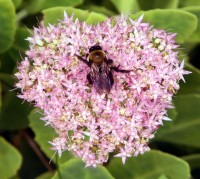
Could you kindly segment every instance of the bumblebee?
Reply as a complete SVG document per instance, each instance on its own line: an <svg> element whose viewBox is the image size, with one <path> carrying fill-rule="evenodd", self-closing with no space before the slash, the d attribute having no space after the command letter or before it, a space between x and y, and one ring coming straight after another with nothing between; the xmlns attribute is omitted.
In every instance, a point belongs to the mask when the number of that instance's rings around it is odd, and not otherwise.
<svg viewBox="0 0 200 179"><path fill-rule="evenodd" d="M113 72L113 71L118 72L124 73L128 73L132 70L127 70L119 69L119 66L114 66L113 61L114 60L108 59L106 52L102 49L102 47L98 45L94 45L89 48L89 52L90 53L86 54L86 59L78 55L76 55L78 59L86 64L90 67L90 71L87 75L87 79L89 83L89 84L93 85L97 92L97 93L101 94L105 92L106 93L110 93L110 91L114 83Z"/></svg>

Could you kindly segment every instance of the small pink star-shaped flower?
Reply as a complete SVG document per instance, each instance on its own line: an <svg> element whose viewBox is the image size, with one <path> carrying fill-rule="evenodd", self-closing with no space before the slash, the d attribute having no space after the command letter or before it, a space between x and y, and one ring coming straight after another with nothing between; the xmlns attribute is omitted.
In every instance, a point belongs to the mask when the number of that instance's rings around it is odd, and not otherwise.
<svg viewBox="0 0 200 179"><path fill-rule="evenodd" d="M114 157L121 157L122 159L122 163L125 164L126 160L127 157L131 157L132 155L131 154L127 154L124 150L120 150L122 151L118 154L114 155Z"/></svg>
<svg viewBox="0 0 200 179"><path fill-rule="evenodd" d="M59 21L57 25L49 25L46 27L42 24L39 28L34 28L34 32L33 36L27 38L30 44L29 48L26 52L26 56L18 66L18 71L15 75L18 80L16 87L21 89L21 93L17 96L32 103L37 107L43 110L44 116L42 120L55 129L57 136L51 143L52 149L57 151L60 157L64 150L72 151L77 157L81 157L87 166L94 166L107 162L110 153L119 152L115 157L121 157L124 165L127 157L136 156L149 150L148 143L164 120L169 120L166 113L168 108L172 108L172 99L173 95L179 88L178 82L181 78L184 81L183 75L191 73L184 70L184 60L180 63L178 59L177 45L175 43L175 35L158 29L154 29L150 24L142 22L143 16L136 20L131 19L123 15L107 19L95 26L87 24L71 17L70 18L65 12L63 21ZM97 66L93 61L91 66L80 60L80 58L87 59L90 48L98 43L106 55L107 60L113 60L113 66L130 71L127 73L116 72L109 66L108 71L112 74L114 82L110 92L97 93L96 89L94 84L89 83L88 74L96 69L102 78L102 63ZM110 73L105 73L104 81L108 77Z"/></svg>

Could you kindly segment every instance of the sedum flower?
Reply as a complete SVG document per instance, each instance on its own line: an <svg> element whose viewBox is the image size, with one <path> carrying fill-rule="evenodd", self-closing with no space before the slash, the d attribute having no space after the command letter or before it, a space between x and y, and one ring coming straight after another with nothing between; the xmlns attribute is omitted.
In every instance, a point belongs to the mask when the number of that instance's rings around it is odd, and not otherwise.
<svg viewBox="0 0 200 179"><path fill-rule="evenodd" d="M115 153L114 157L121 157L124 164L127 157L136 156L149 150L148 143L164 120L169 120L166 115L167 108L172 108L172 96L179 88L178 82L188 72L183 70L184 62L180 64L177 58L178 53L174 38L175 34L161 30L155 29L147 23L142 23L142 16L136 21L122 15L119 17L110 18L102 22L95 26L81 22L77 19L73 22L73 16L69 17L65 13L64 20L55 25L41 26L34 29L33 37L26 38L30 44L30 48L26 52L26 57L23 59L18 68L18 73L15 74L18 79L16 86L21 89L19 97L32 103L37 107L44 111L44 116L42 119L55 130L58 135L51 143L54 149L61 155L63 151L68 150L73 152L77 157L81 157L87 166L102 164L108 160L110 153ZM89 48L98 43L106 53L109 59L113 60L115 66L119 66L122 69L129 69L130 73L121 73L113 72L114 84L110 92L99 94L91 84L90 86L86 77L91 69L84 63L78 59L76 55L86 58Z"/></svg>

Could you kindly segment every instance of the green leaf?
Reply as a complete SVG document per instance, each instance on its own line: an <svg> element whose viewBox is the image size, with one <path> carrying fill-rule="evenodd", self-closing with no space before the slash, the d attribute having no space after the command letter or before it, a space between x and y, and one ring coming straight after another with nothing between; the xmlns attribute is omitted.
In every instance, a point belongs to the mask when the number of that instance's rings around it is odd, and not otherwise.
<svg viewBox="0 0 200 179"><path fill-rule="evenodd" d="M55 129L48 127L50 126L45 126L45 125L44 121L40 120L43 116L41 113L43 112L38 109L33 109L29 116L30 126L31 128L34 132L35 136L35 140L39 145L43 152L50 158L52 158L53 156L53 161L58 163L59 164L64 162L72 158L72 154L71 153L67 151L63 152L61 158L57 159L57 154L54 158L55 151L51 150L52 145L48 142L51 141L57 136L57 135L54 130Z"/></svg>
<svg viewBox="0 0 200 179"><path fill-rule="evenodd" d="M16 62L18 62L22 60L21 58L23 58L20 56L24 56L24 51L28 49L29 45L28 41L24 40L28 37L32 35L30 35L31 30L25 29L27 28L18 27L16 31L15 38L14 42L12 46L8 51L9 52L7 52L10 57Z"/></svg>
<svg viewBox="0 0 200 179"><path fill-rule="evenodd" d="M184 56L184 60L187 62L188 62L190 57L189 56L188 54L194 49L196 48L198 44L194 43L189 43L185 42L184 44L181 44L181 49L179 50L179 54L180 62L182 58L183 59ZM186 61L185 59L186 56Z"/></svg>
<svg viewBox="0 0 200 179"><path fill-rule="evenodd" d="M175 8L173 9L177 8L179 1L180 0L165 0L167 1L153 0L149 1L145 0L138 0L138 1L140 8L140 9L144 10L157 9L157 8L162 9L170 9Z"/></svg>
<svg viewBox="0 0 200 179"><path fill-rule="evenodd" d="M86 21L87 24L91 24L95 25L102 21L105 21L107 18L105 15L93 12L91 12L86 20Z"/></svg>
<svg viewBox="0 0 200 179"><path fill-rule="evenodd" d="M195 170L197 167L199 170L200 166L200 154L194 154L190 155L182 157L182 159L186 161L190 166L191 170Z"/></svg>
<svg viewBox="0 0 200 179"><path fill-rule="evenodd" d="M103 14L107 16L112 16L116 14L112 11L102 6L90 5L84 5L86 6L81 6L82 9L87 10L91 12L94 12Z"/></svg>
<svg viewBox="0 0 200 179"><path fill-rule="evenodd" d="M66 12L68 16L72 16L70 15L74 14L74 19L77 18L82 21L86 20L88 18L89 14L89 12L85 10L76 9L71 7L54 7L56 8L51 8L43 10L42 12L44 15L44 21L46 25L49 23L53 24L58 23L58 19L62 20L64 17L64 11Z"/></svg>
<svg viewBox="0 0 200 179"><path fill-rule="evenodd" d="M162 175L157 179L170 179L164 175Z"/></svg>
<svg viewBox="0 0 200 179"><path fill-rule="evenodd" d="M81 160L77 159L71 159L70 161L66 162L61 165L60 164L59 170L59 174L57 171L55 174L52 178L53 179L67 178L68 179L79 179L77 178L86 179L114 179L111 175L106 169L107 168L100 166L95 167L97 168L89 167L85 168L85 165Z"/></svg>
<svg viewBox="0 0 200 179"><path fill-rule="evenodd" d="M70 7L55 7L57 8L52 8L44 10L43 12L44 16L44 20L45 24L52 23L50 24L54 24L58 22L58 19L63 19L64 17L64 11L66 12L68 16L72 16L70 15L74 14L74 19L78 18L78 19L82 21L86 21L86 23L91 24L97 24L99 22L103 21L108 17L102 14L93 12L89 13L88 11L84 10L77 9Z"/></svg>
<svg viewBox="0 0 200 179"><path fill-rule="evenodd" d="M116 13L117 15L117 10L115 6L111 1L112 0L102 0L100 1L101 3L97 5L99 5L104 7ZM90 4L88 5L93 4L88 2L93 0L85 0L89 3L86 4Z"/></svg>
<svg viewBox="0 0 200 179"><path fill-rule="evenodd" d="M175 120L175 121L170 122L173 124L169 127L165 127L167 126L162 127L157 133L158 133L160 137L159 138L155 138L155 140L173 143L173 144L177 144L192 147L200 148L200 143L196 141L199 141L200 132L199 127L200 129L200 112L199 108L200 104L200 95L196 94L191 94L189 95L181 95L174 98L174 103L178 114Z"/></svg>
<svg viewBox="0 0 200 179"><path fill-rule="evenodd" d="M18 176L14 176L10 178L8 179L22 179Z"/></svg>
<svg viewBox="0 0 200 179"><path fill-rule="evenodd" d="M35 1L29 0L27 4L27 9L29 13L33 14L45 9L54 7L59 6L63 6L65 7L70 6L72 7L80 5L83 3L83 0L33 0Z"/></svg>
<svg viewBox="0 0 200 179"><path fill-rule="evenodd" d="M121 0L111 0L111 1L116 8L120 13L129 14L134 13L138 11L139 11L139 6L137 0L125 0L127 1Z"/></svg>
<svg viewBox="0 0 200 179"><path fill-rule="evenodd" d="M15 38L14 42L13 47L20 50L20 51L24 51L27 50L28 46L29 46L29 42L26 40L25 39L30 36L31 36L33 35L29 33L31 33L31 30L26 29L28 28L18 27L16 30Z"/></svg>
<svg viewBox="0 0 200 179"><path fill-rule="evenodd" d="M177 42L181 43L185 41L196 29L197 25L197 20L196 16L188 12L182 10L164 9L162 10L158 9L154 9L156 10L143 11L136 14L131 15L132 18L134 19L138 18L141 14L144 14L144 21L147 22L151 23L156 28L162 29L165 30L170 30L170 32L178 33L177 34L177 39L176 37Z"/></svg>
<svg viewBox="0 0 200 179"><path fill-rule="evenodd" d="M15 175L19 169L22 163L22 158L19 152L11 145L5 140L3 139L5 138L0 137L0 162L0 178L3 179L7 179Z"/></svg>
<svg viewBox="0 0 200 179"><path fill-rule="evenodd" d="M186 7L187 6L200 6L200 1L198 0L180 0L180 6Z"/></svg>
<svg viewBox="0 0 200 179"><path fill-rule="evenodd" d="M35 178L37 179L48 179L52 178L53 174L53 172L46 172L42 174L39 176Z"/></svg>
<svg viewBox="0 0 200 179"><path fill-rule="evenodd" d="M145 154L134 157L127 159L126 163L124 166L120 158L113 158L107 168L111 173L114 177L118 178L139 179L154 179L158 178L163 175L167 177L167 178L176 179L187 179L190 177L190 173L188 164L184 161L172 155L158 151L154 150L149 151L151 152L146 152Z"/></svg>
<svg viewBox="0 0 200 179"><path fill-rule="evenodd" d="M4 52L5 51L11 46L14 39L15 29L16 28L15 21L16 18L15 13L15 8L11 0L0 0L0 48L0 53Z"/></svg>
<svg viewBox="0 0 200 179"><path fill-rule="evenodd" d="M0 69L1 73L6 73L12 75L13 75L13 72L16 68L16 62L12 60L12 58L8 55L7 51L8 52L7 50L6 52L0 55L0 64L1 68L0 66L1 70Z"/></svg>
<svg viewBox="0 0 200 179"><path fill-rule="evenodd" d="M28 125L28 119L27 117L30 112L32 108L27 102L25 102L22 104L23 101L17 97L15 92L13 91L9 91L3 96L2 105L2 111L0 114L0 129L3 130L12 130L23 129L27 127Z"/></svg>
<svg viewBox="0 0 200 179"><path fill-rule="evenodd" d="M18 9L20 6L22 2L22 0L12 0L13 3L16 9Z"/></svg>
<svg viewBox="0 0 200 179"><path fill-rule="evenodd" d="M1 81L0 82L0 114L2 110L2 95L3 93Z"/></svg>
<svg viewBox="0 0 200 179"><path fill-rule="evenodd" d="M173 126L175 120L178 114L177 110L175 109L177 108L172 108L174 109L168 109L167 113L167 117L173 121L166 121L162 122L164 123L162 127L161 125L155 134L155 137L151 140L152 144L154 141L158 141L162 140L162 134L161 134L163 130L166 130Z"/></svg>
<svg viewBox="0 0 200 179"><path fill-rule="evenodd" d="M190 50L190 48L193 49L192 44L189 45L189 43L187 47L185 46L186 44L185 42L183 47L183 44L181 44L181 48L183 49L179 49L178 52L178 56L177 56L179 61L181 62L183 59L185 63L188 63L189 62L189 58L190 58L188 54L188 53Z"/></svg>
<svg viewBox="0 0 200 179"><path fill-rule="evenodd" d="M200 41L200 6L189 6L191 7L186 7L181 9L184 10L193 14L198 18L198 23L197 28L190 37L191 38L187 39L187 42L195 43L199 43Z"/></svg>
<svg viewBox="0 0 200 179"><path fill-rule="evenodd" d="M9 74L4 73L0 73L0 81L6 84L7 85L11 86L9 87L13 86L14 82L14 80L13 76L12 76Z"/></svg>
<svg viewBox="0 0 200 179"><path fill-rule="evenodd" d="M200 93L200 70L193 66L188 63L186 63L185 70L192 72L193 73L184 76L186 83L184 83L181 79L180 84L180 91L179 89L178 94L187 94L196 93Z"/></svg>
<svg viewBox="0 0 200 179"><path fill-rule="evenodd" d="M173 120L175 120L175 119L178 114L175 108L171 109L168 109L168 112L167 113L169 118Z"/></svg>

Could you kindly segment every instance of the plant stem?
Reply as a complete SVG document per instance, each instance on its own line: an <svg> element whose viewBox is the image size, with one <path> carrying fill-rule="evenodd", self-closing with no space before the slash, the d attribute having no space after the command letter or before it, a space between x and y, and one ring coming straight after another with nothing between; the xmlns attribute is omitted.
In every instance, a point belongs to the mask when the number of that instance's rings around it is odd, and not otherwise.
<svg viewBox="0 0 200 179"><path fill-rule="evenodd" d="M16 18L17 23L18 23L24 18L28 15L28 11L24 9L23 9L17 13Z"/></svg>
<svg viewBox="0 0 200 179"><path fill-rule="evenodd" d="M53 171L53 169L49 163L46 159L36 143L34 141L26 131L23 131L22 134L23 136L26 140L30 146L36 154L43 164L47 169L49 171Z"/></svg>

